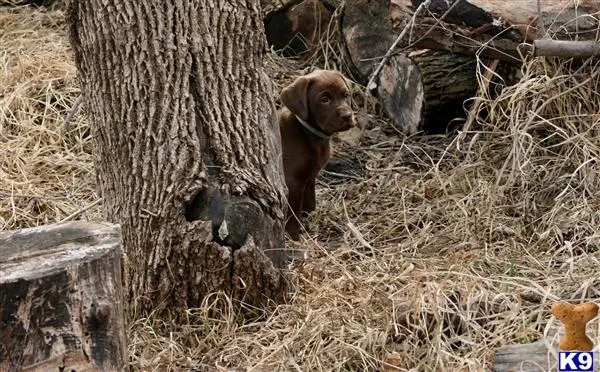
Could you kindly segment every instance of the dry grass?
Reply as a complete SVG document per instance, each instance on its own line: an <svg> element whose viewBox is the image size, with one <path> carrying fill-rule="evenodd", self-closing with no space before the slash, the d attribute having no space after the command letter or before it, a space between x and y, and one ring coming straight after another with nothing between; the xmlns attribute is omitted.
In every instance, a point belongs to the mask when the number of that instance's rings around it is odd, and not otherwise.
<svg viewBox="0 0 600 372"><path fill-rule="evenodd" d="M68 138L63 138L58 132L72 103L79 93L75 78L75 70L66 35L63 13L59 10L45 12L24 8L15 9L3 8L0 12L0 220L0 229L11 229L57 222L98 199L95 190L95 181L87 123L81 115L76 115ZM89 218L99 217L98 207L85 212L84 217Z"/></svg>
<svg viewBox="0 0 600 372"><path fill-rule="evenodd" d="M485 370L489 367L496 349L504 344L535 341L557 326L548 309L555 299L597 299L600 180L598 176L600 101L600 70L591 61L578 69L553 60L536 59L523 66L523 77L517 85L506 87L493 99L482 93L480 110L470 130L456 137L408 138L383 133L377 124L387 127L372 104L364 115L371 120L358 147L336 143L337 155L350 154L366 168L354 181L319 183L318 208L308 222L312 232L301 244L309 250L307 259L290 267L289 273L296 288L287 304L265 311L262 319L243 324L226 296L217 293L201 308L187 310L188 324L175 325L154 316L131 324L129 335L132 366L140 370L223 369L237 367L246 370L392 370ZM82 114L76 115L68 138L59 136L60 127L78 91L61 10L43 11L26 8L16 10L0 9L0 230L57 222L97 200L87 121ZM308 65L336 68L335 48L325 42L327 50L304 64L271 56L268 62L278 89ZM99 218L98 205L77 218Z"/></svg>

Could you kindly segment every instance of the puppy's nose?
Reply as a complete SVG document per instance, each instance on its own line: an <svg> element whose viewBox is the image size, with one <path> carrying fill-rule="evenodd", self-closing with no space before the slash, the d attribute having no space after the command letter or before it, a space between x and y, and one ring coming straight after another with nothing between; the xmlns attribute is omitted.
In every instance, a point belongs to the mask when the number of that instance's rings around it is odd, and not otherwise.
<svg viewBox="0 0 600 372"><path fill-rule="evenodd" d="M354 118L353 111L349 108L342 108L338 110L338 114L341 121L348 128L355 126L354 122Z"/></svg>
<svg viewBox="0 0 600 372"><path fill-rule="evenodd" d="M350 119L352 116L352 111L348 110L344 110L340 115L341 118L344 119Z"/></svg>
<svg viewBox="0 0 600 372"><path fill-rule="evenodd" d="M338 114L340 118L345 119L349 119L352 117L353 113L351 109L349 108L341 108L338 110Z"/></svg>

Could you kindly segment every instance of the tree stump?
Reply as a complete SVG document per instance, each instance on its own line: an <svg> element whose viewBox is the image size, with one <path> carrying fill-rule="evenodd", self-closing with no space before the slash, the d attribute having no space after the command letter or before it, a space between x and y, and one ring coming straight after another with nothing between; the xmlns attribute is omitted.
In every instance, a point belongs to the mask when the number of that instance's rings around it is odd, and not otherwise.
<svg viewBox="0 0 600 372"><path fill-rule="evenodd" d="M120 229L117 225L80 222L72 222L4 232L0 233L0 371L119 371L126 363L126 341L122 298Z"/></svg>

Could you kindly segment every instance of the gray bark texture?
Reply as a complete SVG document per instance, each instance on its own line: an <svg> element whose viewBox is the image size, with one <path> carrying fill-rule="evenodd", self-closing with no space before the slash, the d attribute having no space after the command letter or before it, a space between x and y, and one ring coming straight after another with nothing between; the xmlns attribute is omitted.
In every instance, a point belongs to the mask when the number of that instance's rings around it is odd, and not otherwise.
<svg viewBox="0 0 600 372"><path fill-rule="evenodd" d="M558 343L558 337L553 338L548 337L529 344L512 344L504 346L497 351L492 366L492 371L497 372L514 371L525 372L554 371L558 370L558 361L557 359L559 350ZM599 352L593 352L594 365L597 366L599 361Z"/></svg>
<svg viewBox="0 0 600 372"><path fill-rule="evenodd" d="M120 371L127 361L121 270L122 256L119 227L111 224L95 224L84 222L61 223L0 233L0 371Z"/></svg>
<svg viewBox="0 0 600 372"><path fill-rule="evenodd" d="M286 288L280 269L285 261L283 220L286 189L282 171L281 148L271 83L265 72L262 59L266 50L259 0L234 1L225 0L160 1L156 0L72 0L69 10L72 46L93 133L95 164L106 220L121 224L125 257L125 278L128 297L142 312L162 308L200 306L204 297L211 292L222 290L239 299L255 304L280 298Z"/></svg>

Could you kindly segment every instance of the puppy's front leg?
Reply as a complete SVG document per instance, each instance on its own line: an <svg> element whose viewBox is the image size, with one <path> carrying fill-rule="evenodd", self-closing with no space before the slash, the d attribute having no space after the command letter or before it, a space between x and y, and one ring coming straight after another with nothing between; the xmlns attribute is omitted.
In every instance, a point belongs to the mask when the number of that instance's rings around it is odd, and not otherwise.
<svg viewBox="0 0 600 372"><path fill-rule="evenodd" d="M287 232L293 240L299 240L300 228L300 223L298 219L301 217L303 203L306 184L300 180L296 179L292 179L287 182L289 192L288 201L289 205L287 215L287 219L285 228Z"/></svg>
<svg viewBox="0 0 600 372"><path fill-rule="evenodd" d="M303 208L302 209L304 215L314 211L316 208L316 201L315 182L314 178L308 182L304 192Z"/></svg>

